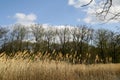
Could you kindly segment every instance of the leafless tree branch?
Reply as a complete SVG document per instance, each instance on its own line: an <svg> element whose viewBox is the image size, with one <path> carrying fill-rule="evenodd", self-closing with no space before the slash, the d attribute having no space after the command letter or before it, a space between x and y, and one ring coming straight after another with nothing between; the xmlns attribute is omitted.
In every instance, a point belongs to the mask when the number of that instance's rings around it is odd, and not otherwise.
<svg viewBox="0 0 120 80"><path fill-rule="evenodd" d="M107 23L108 22L112 20L120 20L120 12L116 12L116 13L110 11L111 8L113 4L113 0L103 0L104 2L99 6L103 6L101 11L99 12L96 11L96 18L97 16L104 19L101 20L107 20ZM93 1L94 0L90 0L90 2L86 4L81 6L82 7L84 7L90 5ZM106 17L110 14L114 15L110 17L111 18ZM108 18L109 19L107 19L107 18Z"/></svg>
<svg viewBox="0 0 120 80"><path fill-rule="evenodd" d="M86 4L81 6L82 7L90 5L93 1L93 0L90 1L90 2Z"/></svg>

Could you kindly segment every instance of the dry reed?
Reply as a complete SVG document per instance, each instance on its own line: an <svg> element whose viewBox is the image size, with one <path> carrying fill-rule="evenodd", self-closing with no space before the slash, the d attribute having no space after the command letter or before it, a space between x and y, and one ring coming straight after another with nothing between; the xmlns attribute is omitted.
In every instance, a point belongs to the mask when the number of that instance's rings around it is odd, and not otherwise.
<svg viewBox="0 0 120 80"><path fill-rule="evenodd" d="M26 53L28 52L24 52L24 56L23 53L19 52L19 55L14 55L16 56L12 58L5 56L7 55L1 54L0 57L0 80L120 80L120 64L96 64L92 65L76 64L70 64L62 61L56 60L58 61L53 60L49 61L49 59L40 60L42 59L42 58L40 54L36 56L34 54L34 59L31 60L31 57ZM62 57L62 56L63 55L59 56Z"/></svg>

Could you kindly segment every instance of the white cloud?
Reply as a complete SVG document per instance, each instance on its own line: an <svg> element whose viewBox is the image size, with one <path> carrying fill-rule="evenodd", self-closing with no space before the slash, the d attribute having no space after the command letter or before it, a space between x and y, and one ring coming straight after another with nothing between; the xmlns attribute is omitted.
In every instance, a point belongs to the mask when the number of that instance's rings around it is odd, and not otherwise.
<svg viewBox="0 0 120 80"><path fill-rule="evenodd" d="M28 25L35 24L35 19L36 21L37 17L35 14L28 14L20 13L16 13L14 16L15 20L16 18L16 23L19 23L24 25Z"/></svg>
<svg viewBox="0 0 120 80"><path fill-rule="evenodd" d="M69 0L68 3L70 5L74 5L75 4L74 0Z"/></svg>
<svg viewBox="0 0 120 80"><path fill-rule="evenodd" d="M113 0L113 5L115 5L120 6L120 0Z"/></svg>
<svg viewBox="0 0 120 80"><path fill-rule="evenodd" d="M93 0L92 4L91 4L87 7L82 9L85 9L82 11L86 12L86 15L84 19L83 20L84 22L92 24L95 23L93 24L104 22L102 23L106 22L114 16L115 15L111 14L112 13L120 13L120 0L113 0L112 7L111 6L110 11L108 12L111 12L107 14L106 18L104 20L104 16L96 16L96 12L98 12L98 13L102 11L103 10L102 7L103 9L103 4L102 4L104 0L101 0L99 3L94 1L95 0ZM68 0L68 4L76 8L81 8L81 6L90 2L90 0ZM120 21L120 17L115 18L117 19L113 19L108 22L109 23L116 23Z"/></svg>
<svg viewBox="0 0 120 80"><path fill-rule="evenodd" d="M88 7L83 10L85 12L86 12L87 15L86 16L83 20L84 22L94 24L92 23L96 23L93 21L93 17L96 17L93 15L95 11L93 8L90 7L93 7L95 5L95 1L93 0L93 1ZM76 8L81 8L81 6L82 6L89 3L91 0L68 0L68 4ZM77 21L81 21L81 19L77 19ZM95 21L96 21L96 20L95 19Z"/></svg>
<svg viewBox="0 0 120 80"><path fill-rule="evenodd" d="M91 0L68 0L68 4L75 7L75 8L79 8L84 5L89 3ZM90 5L90 6L94 4L94 0Z"/></svg>
<svg viewBox="0 0 120 80"><path fill-rule="evenodd" d="M91 18L89 17L87 17L82 20L87 23L91 23Z"/></svg>

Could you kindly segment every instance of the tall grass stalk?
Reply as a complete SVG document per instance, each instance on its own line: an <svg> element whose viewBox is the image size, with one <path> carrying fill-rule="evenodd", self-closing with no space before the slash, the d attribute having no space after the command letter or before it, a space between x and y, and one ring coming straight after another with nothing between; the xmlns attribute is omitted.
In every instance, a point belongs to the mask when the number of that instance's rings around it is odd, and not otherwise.
<svg viewBox="0 0 120 80"><path fill-rule="evenodd" d="M35 54L33 60L28 54L24 52L24 56L20 51L17 56L16 54L13 58L6 56L8 55L1 54L0 61L0 80L120 80L120 64L95 64L91 65L77 64L70 64L66 62L57 60L53 60L45 59L43 60L40 54L40 53L36 56ZM61 54L58 58L62 57L62 55ZM47 57L48 59L48 56Z"/></svg>

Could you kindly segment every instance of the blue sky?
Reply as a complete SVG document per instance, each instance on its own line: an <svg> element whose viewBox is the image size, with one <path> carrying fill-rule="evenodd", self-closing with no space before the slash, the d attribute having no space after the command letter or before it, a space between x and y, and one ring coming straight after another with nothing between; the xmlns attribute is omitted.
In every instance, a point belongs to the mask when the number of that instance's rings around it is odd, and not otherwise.
<svg viewBox="0 0 120 80"><path fill-rule="evenodd" d="M66 24L75 25L84 25L93 26L95 28L105 27L113 29L115 25L116 26L119 26L119 23L109 23L102 25L98 24L100 23L95 23L94 25L93 21L89 18L93 18L88 16L92 16L88 14L91 12L85 11L89 7L81 8L80 9L80 5L83 3L83 4L88 0L82 0L84 1L82 2L79 0L0 0L0 11L1 9L0 18L0 25L8 25L18 23L20 23L18 22L27 24L34 23L47 24L56 25L68 25ZM77 1L79 1L79 5L77 2Z"/></svg>

